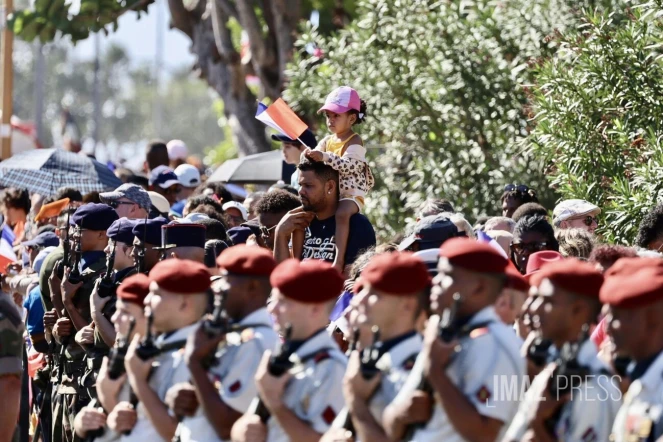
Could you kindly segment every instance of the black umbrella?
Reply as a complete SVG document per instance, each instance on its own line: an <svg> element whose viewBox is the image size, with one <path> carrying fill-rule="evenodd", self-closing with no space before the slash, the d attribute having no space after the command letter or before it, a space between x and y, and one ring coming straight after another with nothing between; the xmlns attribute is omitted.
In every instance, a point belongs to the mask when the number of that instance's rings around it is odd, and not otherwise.
<svg viewBox="0 0 663 442"><path fill-rule="evenodd" d="M218 168L213 173L207 180L211 182L217 181L229 183L244 184L273 184L282 179L289 184L290 176L294 171L294 167L288 165L284 163L282 155L280 151L269 151L226 161ZM286 181L283 176L287 176Z"/></svg>
<svg viewBox="0 0 663 442"><path fill-rule="evenodd" d="M0 185L6 187L19 187L44 196L52 196L60 187L72 187L83 193L112 190L120 186L122 182L104 165L89 157L54 148L32 150L20 153L0 163Z"/></svg>

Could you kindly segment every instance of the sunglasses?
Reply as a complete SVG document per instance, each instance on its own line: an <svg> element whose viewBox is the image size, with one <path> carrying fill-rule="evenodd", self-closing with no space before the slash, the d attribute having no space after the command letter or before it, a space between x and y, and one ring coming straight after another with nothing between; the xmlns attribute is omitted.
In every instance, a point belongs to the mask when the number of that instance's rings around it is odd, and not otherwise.
<svg viewBox="0 0 663 442"><path fill-rule="evenodd" d="M260 225L259 227L260 231L263 236L267 237L269 236L271 231L275 229L278 226L276 225L275 225L270 228Z"/></svg>
<svg viewBox="0 0 663 442"><path fill-rule="evenodd" d="M594 223L596 222L598 225L598 219L595 217L590 216L586 216L583 220L583 222L586 226L590 226Z"/></svg>
<svg viewBox="0 0 663 442"><path fill-rule="evenodd" d="M504 188L504 192L510 192L515 191L525 193L529 191L529 187L526 185L507 184Z"/></svg>
<svg viewBox="0 0 663 442"><path fill-rule="evenodd" d="M546 242L541 242L537 243L511 243L511 250L515 253L521 255L526 252L533 253L544 250L547 244Z"/></svg>
<svg viewBox="0 0 663 442"><path fill-rule="evenodd" d="M132 202L116 201L111 201L107 203L107 205L114 209L117 209L119 206L124 205L132 205L136 204Z"/></svg>

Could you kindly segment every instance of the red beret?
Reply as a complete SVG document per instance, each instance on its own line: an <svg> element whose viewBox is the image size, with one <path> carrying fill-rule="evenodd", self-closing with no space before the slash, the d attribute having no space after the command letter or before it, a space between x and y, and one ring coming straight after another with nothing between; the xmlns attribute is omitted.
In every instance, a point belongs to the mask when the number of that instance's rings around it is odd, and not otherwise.
<svg viewBox="0 0 663 442"><path fill-rule="evenodd" d="M272 273L270 279L271 285L287 297L303 303L323 303L339 297L343 289L344 280L341 274L328 263L318 260L307 260L301 262L295 259L288 259L277 266Z"/></svg>
<svg viewBox="0 0 663 442"><path fill-rule="evenodd" d="M271 252L267 249L255 246L248 246L244 244L240 244L229 248L223 251L217 260L217 265L232 274L254 276L262 277L270 275L276 266L276 262L273 257Z"/></svg>
<svg viewBox="0 0 663 442"><path fill-rule="evenodd" d="M162 289L179 294L196 294L205 292L210 287L211 283L210 274L205 266L201 263L194 261L174 258L162 261L156 264L149 273L150 280L156 282Z"/></svg>
<svg viewBox="0 0 663 442"><path fill-rule="evenodd" d="M427 267L423 261L409 252L394 252L375 255L369 262L362 272L361 276L365 283L370 284L372 288L388 294L397 295L408 295L415 294L422 291L429 285L431 281Z"/></svg>
<svg viewBox="0 0 663 442"><path fill-rule="evenodd" d="M553 285L570 292L591 298L598 299L600 291L604 281L603 275L594 265L572 258L566 259L546 264L541 270L533 274L530 279L530 283L534 286L539 286L544 279L548 279Z"/></svg>
<svg viewBox="0 0 663 442"><path fill-rule="evenodd" d="M522 275L510 260L506 269L507 281L505 288L507 288L527 293L530 289L530 285L527 279Z"/></svg>
<svg viewBox="0 0 663 442"><path fill-rule="evenodd" d="M564 258L559 252L551 251L541 251L533 253L529 256L526 270L525 274L525 278L529 281L532 275L541 270L545 266L550 263L560 261Z"/></svg>
<svg viewBox="0 0 663 442"><path fill-rule="evenodd" d="M446 257L451 265L475 272L480 273L489 273L504 274L509 260L492 247L486 243L467 238L454 238L444 242L440 248L440 257Z"/></svg>
<svg viewBox="0 0 663 442"><path fill-rule="evenodd" d="M149 292L150 279L146 274L138 273L123 280L117 290L117 297L125 302L133 303L142 306L144 300L147 296Z"/></svg>
<svg viewBox="0 0 663 442"><path fill-rule="evenodd" d="M605 283L601 289L600 298L602 302L618 308L631 309L645 307L663 300L663 260L656 258L621 258L610 270L610 274L606 273ZM617 264L621 265L616 269ZM635 266L637 260L637 269ZM626 260L630 261L621 263Z"/></svg>

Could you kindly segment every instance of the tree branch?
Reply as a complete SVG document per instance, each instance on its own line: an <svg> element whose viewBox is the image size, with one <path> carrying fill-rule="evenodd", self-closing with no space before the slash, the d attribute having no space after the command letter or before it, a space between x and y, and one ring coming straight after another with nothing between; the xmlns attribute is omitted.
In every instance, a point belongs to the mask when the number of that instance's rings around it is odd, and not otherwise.
<svg viewBox="0 0 663 442"><path fill-rule="evenodd" d="M240 61L240 56L235 49L233 45L230 31L227 26L228 18L223 7L221 6L220 1L211 0L211 14L210 18L212 26L215 44L219 53L226 63L232 64L236 64Z"/></svg>
<svg viewBox="0 0 663 442"><path fill-rule="evenodd" d="M262 34L260 23L253 7L253 1L249 0L241 0L236 3L242 28L247 32L249 40L249 44L253 58L259 66L266 64L266 59L268 54Z"/></svg>
<svg viewBox="0 0 663 442"><path fill-rule="evenodd" d="M235 18L239 23L239 16L236 7L228 0L215 0L218 4L223 10L224 14L228 17L230 17Z"/></svg>
<svg viewBox="0 0 663 442"><path fill-rule="evenodd" d="M277 42L279 85L284 84L284 78L286 65L290 60L292 56L292 49L294 45L294 28L300 15L301 4L300 0L272 0L272 13L274 17L275 30L274 30Z"/></svg>
<svg viewBox="0 0 663 442"><path fill-rule="evenodd" d="M193 22L189 13L183 3L183 0L168 0L168 3L171 15L171 25L185 34L193 40Z"/></svg>

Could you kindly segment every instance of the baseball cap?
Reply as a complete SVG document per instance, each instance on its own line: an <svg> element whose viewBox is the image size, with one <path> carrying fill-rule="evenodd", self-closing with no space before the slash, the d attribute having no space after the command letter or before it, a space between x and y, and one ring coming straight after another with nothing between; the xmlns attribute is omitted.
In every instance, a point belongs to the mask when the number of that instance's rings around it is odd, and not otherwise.
<svg viewBox="0 0 663 442"><path fill-rule="evenodd" d="M38 274L39 274L44 261L45 261L46 257L52 252L58 248L54 246L50 246L43 249L41 250L35 259L33 263L33 270Z"/></svg>
<svg viewBox="0 0 663 442"><path fill-rule="evenodd" d="M190 188L197 187L201 182L200 172L198 170L195 166L188 164L182 164L175 169L174 172L178 179L180 184L184 187Z"/></svg>
<svg viewBox="0 0 663 442"><path fill-rule="evenodd" d="M185 143L181 140L174 139L168 142L167 145L169 160L176 160L180 159L184 160L188 155L188 149Z"/></svg>
<svg viewBox="0 0 663 442"><path fill-rule="evenodd" d="M569 219L586 215L598 215L601 211L599 207L585 200L579 199L571 199L562 201L553 209L553 222L555 226L558 226L561 222Z"/></svg>
<svg viewBox="0 0 663 442"><path fill-rule="evenodd" d="M102 193L99 195L102 202L106 203L111 201L115 201L121 198L125 198L135 203L149 212L151 203L148 193L143 188L138 185L130 183L124 183L113 191Z"/></svg>
<svg viewBox="0 0 663 442"><path fill-rule="evenodd" d="M222 207L224 211L225 211L231 208L234 208L240 211L242 218L246 221L248 218L248 213L246 209L241 203L235 201L231 201L226 203L222 205Z"/></svg>
<svg viewBox="0 0 663 442"><path fill-rule="evenodd" d="M346 86L341 86L330 93L327 97L324 105L317 111L319 113L325 110L340 114L345 113L351 110L360 111L361 102L357 91L350 87Z"/></svg>
<svg viewBox="0 0 663 442"><path fill-rule="evenodd" d="M290 138L285 135L279 134L274 134L271 136L272 140L277 141L284 143L303 143L305 146L313 148L317 146L317 141L315 136L308 128L305 132L300 135L299 140L294 140Z"/></svg>
<svg viewBox="0 0 663 442"><path fill-rule="evenodd" d="M34 238L30 240L22 242L22 246L33 248L33 247L44 248L53 246L57 247L59 244L59 239L57 235L53 232L45 232L38 235Z"/></svg>
<svg viewBox="0 0 663 442"><path fill-rule="evenodd" d="M441 214L426 216L420 220L415 227L413 234L403 240L399 246L399 252L407 249L417 241L420 245L422 250L425 249L439 248L447 239L459 236L459 231L455 224L448 218Z"/></svg>
<svg viewBox="0 0 663 442"><path fill-rule="evenodd" d="M163 196L153 191L147 191L149 196L152 204L159 212L164 213L168 213L170 209L170 204L167 199Z"/></svg>
<svg viewBox="0 0 663 442"><path fill-rule="evenodd" d="M414 255L422 260L427 267L429 274L433 277L439 273L437 268L440 255L438 248L432 248L430 249L422 250L414 253Z"/></svg>
<svg viewBox="0 0 663 442"><path fill-rule="evenodd" d="M190 213L184 218L178 219L173 221L173 223L188 224L194 224L204 219L210 219L209 216L203 213Z"/></svg>
<svg viewBox="0 0 663 442"><path fill-rule="evenodd" d="M164 189L180 183L179 179L172 169L168 168L164 166L160 166L152 170L149 181L149 185L158 186Z"/></svg>

